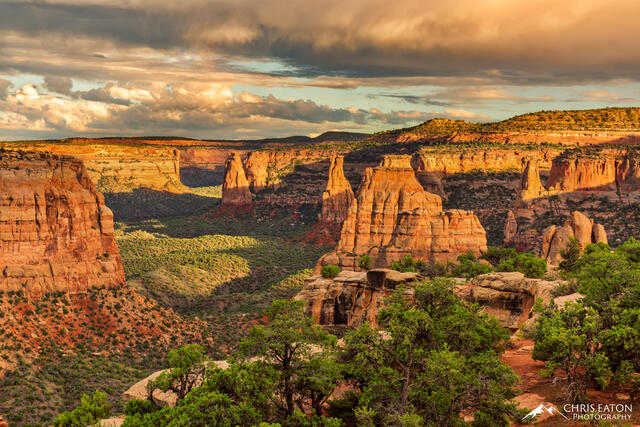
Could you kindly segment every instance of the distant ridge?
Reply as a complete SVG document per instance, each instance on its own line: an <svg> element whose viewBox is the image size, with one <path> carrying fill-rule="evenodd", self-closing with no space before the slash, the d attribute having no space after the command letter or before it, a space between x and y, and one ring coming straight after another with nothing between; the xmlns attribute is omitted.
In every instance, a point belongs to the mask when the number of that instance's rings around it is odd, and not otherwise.
<svg viewBox="0 0 640 427"><path fill-rule="evenodd" d="M523 131L640 131L640 107L612 107L608 108L579 110L553 110L522 114L499 122L475 123L462 120L455 120L443 118L435 118L413 127L382 132L376 135L387 134L398 134L409 133L424 136L430 136L447 135L458 132L470 132Z"/></svg>

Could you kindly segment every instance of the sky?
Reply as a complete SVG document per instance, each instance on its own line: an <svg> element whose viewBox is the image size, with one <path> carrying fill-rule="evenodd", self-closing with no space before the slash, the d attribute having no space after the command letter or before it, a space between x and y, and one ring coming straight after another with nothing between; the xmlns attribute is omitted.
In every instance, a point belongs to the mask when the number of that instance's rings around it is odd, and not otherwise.
<svg viewBox="0 0 640 427"><path fill-rule="evenodd" d="M0 140L97 136L179 136L209 139L239 139L318 134L330 130L369 132L411 126L436 117L492 122L530 111L640 105L640 3L636 0L239 0L0 0Z"/></svg>

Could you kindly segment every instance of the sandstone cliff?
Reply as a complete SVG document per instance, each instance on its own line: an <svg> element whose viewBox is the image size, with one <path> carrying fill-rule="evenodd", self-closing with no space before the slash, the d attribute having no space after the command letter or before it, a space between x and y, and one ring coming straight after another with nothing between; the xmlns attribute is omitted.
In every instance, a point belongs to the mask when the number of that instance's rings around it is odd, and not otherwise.
<svg viewBox="0 0 640 427"><path fill-rule="evenodd" d="M522 199L529 199L543 196L546 192L544 187L541 182L539 172L535 160L527 159L523 161L523 166L520 183L520 192L519 197Z"/></svg>
<svg viewBox="0 0 640 427"><path fill-rule="evenodd" d="M354 194L350 184L344 176L343 165L344 158L341 156L332 157L326 189L322 196L322 212L320 216L320 221L326 223L342 224L346 220L350 205L354 198Z"/></svg>
<svg viewBox="0 0 640 427"><path fill-rule="evenodd" d="M542 244L540 256L548 261L551 265L559 265L562 260L562 251L566 249L569 243L571 238L575 238L581 249L592 243L608 243L605 230L603 226L595 223L577 210L571 213L570 219L561 226L551 225L544 230L542 237Z"/></svg>
<svg viewBox="0 0 640 427"><path fill-rule="evenodd" d="M529 159L535 160L537 165L545 169L549 169L553 158L560 154L563 150L547 148L535 149L530 150L488 147L450 149L436 149L427 147L420 150L415 156L413 161L416 172L440 172L446 174L465 172L476 170L494 171L521 170L523 162Z"/></svg>
<svg viewBox="0 0 640 427"><path fill-rule="evenodd" d="M336 264L351 270L358 270L358 259L363 254L368 254L372 259L373 266L384 267L406 255L429 261L444 261L455 259L459 254L471 251L477 254L486 249L486 238L484 230L477 217L470 212L455 210L442 212L441 198L424 190L416 178L410 163L410 156L385 156L379 167L367 169L358 190L356 199L351 203L348 215L343 227L336 251L326 255L319 261L318 267L329 264Z"/></svg>
<svg viewBox="0 0 640 427"><path fill-rule="evenodd" d="M0 147L9 150L17 150L41 152L72 156L83 161L86 167L86 173L100 192L126 192L141 187L164 191L178 192L184 190L180 180L180 154L177 149L166 147L137 145L105 144L90 144L62 142L58 143L0 143Z"/></svg>
<svg viewBox="0 0 640 427"><path fill-rule="evenodd" d="M249 188L249 182L246 177L242 161L239 153L233 152L226 161L222 190L222 205L250 205L254 197Z"/></svg>
<svg viewBox="0 0 640 427"><path fill-rule="evenodd" d="M27 296L37 297L47 292L62 291L72 293L81 292L91 288L123 286L125 279L121 260L114 238L112 213L104 204L103 196L95 188L82 162L74 158L43 153L32 153L0 150L0 291L24 291Z"/></svg>
<svg viewBox="0 0 640 427"><path fill-rule="evenodd" d="M223 183L225 165L228 158L233 152L238 152L243 159L248 155L248 150L238 150L221 147L214 147L206 146L200 147L188 146L179 148L180 154L180 175L182 182L186 185L194 187L219 185Z"/></svg>

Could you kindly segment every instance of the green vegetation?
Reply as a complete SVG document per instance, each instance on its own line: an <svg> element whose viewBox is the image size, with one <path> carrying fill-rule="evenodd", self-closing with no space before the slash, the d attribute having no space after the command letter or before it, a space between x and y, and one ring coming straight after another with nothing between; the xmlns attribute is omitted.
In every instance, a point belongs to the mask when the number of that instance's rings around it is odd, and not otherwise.
<svg viewBox="0 0 640 427"><path fill-rule="evenodd" d="M347 335L344 346L336 347L337 340L305 317L301 301L276 300L267 311L268 324L254 328L229 360L231 364L228 369L208 369L203 384L187 393L174 408L166 408L148 413L148 407L138 403L132 406L124 423L124 427L169 425L180 426L201 425L322 426L361 425L466 425L461 416L463 409L475 417L475 425L508 425L510 417L521 417L520 413L510 401L515 395L516 375L499 360L510 334L494 319L480 313L480 307L463 302L453 291L453 283L442 279L416 285L416 301L412 303L403 298L404 289L398 289L379 315L379 323L388 333L380 334L367 324ZM337 386L348 386L351 390L341 396L331 397Z"/></svg>
<svg viewBox="0 0 640 427"><path fill-rule="evenodd" d="M365 254L363 254L359 259L358 264L360 268L364 270L368 270L371 266L372 261L369 255Z"/></svg>
<svg viewBox="0 0 640 427"><path fill-rule="evenodd" d="M546 307L536 304L540 317L535 329L533 358L546 361L546 374L565 380L567 397L573 402L585 402L588 387L604 389L613 384L632 384L636 391L640 391L640 313L640 242L631 239L613 251L605 244L589 244L580 257L565 273L574 277L584 298L559 308L552 303Z"/></svg>
<svg viewBox="0 0 640 427"><path fill-rule="evenodd" d="M321 271L321 275L326 278L333 278L337 276L340 272L341 271L339 267L335 265L327 265L322 267Z"/></svg>
<svg viewBox="0 0 640 427"><path fill-rule="evenodd" d="M389 268L402 272L417 272L426 267L427 263L422 260L415 260L411 255L405 255L401 260L392 262Z"/></svg>
<svg viewBox="0 0 640 427"><path fill-rule="evenodd" d="M178 399L182 399L193 389L205 372L205 355L202 346L195 344L191 344L180 348L172 350L168 353L167 362L170 369L160 374L155 380L149 382L147 386L148 399L154 404L153 395L155 389L159 389L164 392L171 391L176 395Z"/></svg>
<svg viewBox="0 0 640 427"><path fill-rule="evenodd" d="M496 268L497 271L517 271L523 273L525 277L534 278L542 278L545 274L547 270L547 263L545 259L538 258L530 253L521 253L514 256L510 257L501 262Z"/></svg>
<svg viewBox="0 0 640 427"><path fill-rule="evenodd" d="M81 405L70 411L65 412L61 414L53 421L53 425L57 427L70 427L74 426L81 427L93 425L101 419L107 418L109 416L111 409L106 399L107 397L106 393L97 391L91 396L85 394L81 398Z"/></svg>
<svg viewBox="0 0 640 427"><path fill-rule="evenodd" d="M493 268L487 264L478 262L477 257L471 252L457 256L458 264L453 266L451 274L455 277L461 277L470 278L493 271Z"/></svg>

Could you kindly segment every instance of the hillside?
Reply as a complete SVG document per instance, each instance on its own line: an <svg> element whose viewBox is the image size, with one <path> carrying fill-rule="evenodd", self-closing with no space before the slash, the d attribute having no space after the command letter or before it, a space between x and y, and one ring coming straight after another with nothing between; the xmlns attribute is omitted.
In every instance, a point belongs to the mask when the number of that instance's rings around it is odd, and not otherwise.
<svg viewBox="0 0 640 427"><path fill-rule="evenodd" d="M542 111L520 115L498 122L474 123L461 120L454 120L443 118L435 118L413 127L388 131L379 133L373 136L409 134L424 136L443 136L461 132L471 132L475 133L492 132L553 131L640 131L640 108L632 107L628 108L620 107L599 109Z"/></svg>

